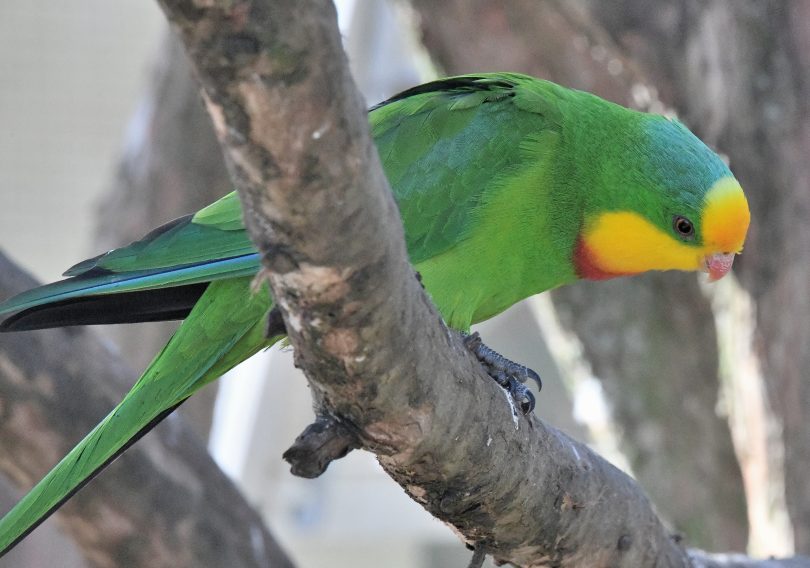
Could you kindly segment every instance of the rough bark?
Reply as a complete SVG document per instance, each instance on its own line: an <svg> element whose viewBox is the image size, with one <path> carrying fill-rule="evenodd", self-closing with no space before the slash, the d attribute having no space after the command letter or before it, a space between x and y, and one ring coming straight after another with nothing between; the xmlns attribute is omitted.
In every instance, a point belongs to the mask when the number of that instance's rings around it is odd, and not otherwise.
<svg viewBox="0 0 810 568"><path fill-rule="evenodd" d="M153 228L174 218L197 211L230 191L232 187L210 120L200 97L198 84L192 75L190 65L181 44L167 26L166 35L157 53L147 87L130 122L116 174L100 204L96 232L97 250L87 252L94 254L121 246L140 238ZM105 331L119 346L127 362L135 369L143 369L167 341L177 324L170 322L145 326L112 326ZM211 424L212 409L217 390L217 383L212 383L183 405L179 412L195 429L202 438L207 438Z"/></svg>
<svg viewBox="0 0 810 568"><path fill-rule="evenodd" d="M593 2L614 36L643 67L661 76L662 94L684 112L685 119L707 140L728 154L732 167L749 196L753 218L749 238L739 264L741 282L755 300L758 347L771 406L784 434L769 445L777 462L784 447L785 499L793 526L796 550L810 552L810 486L807 482L807 465L810 461L810 387L806 370L810 364L810 293L810 229L806 222L810 201L810 33L810 4L803 1L764 1L752 0L707 2L668 0L652 11L633 1Z"/></svg>
<svg viewBox="0 0 810 568"><path fill-rule="evenodd" d="M622 435L622 448L642 486L648 491L659 510L692 545L719 550L744 550L747 532L743 486L727 423L717 413L719 391L717 345L711 308L693 276L680 274L652 275L610 283L583 283L552 292L563 325L577 334L594 374L601 380ZM441 10L428 0L414 0L425 45L449 74L507 69L524 72L586 90L626 105L656 110L663 109L645 75L617 46L593 18L573 3L556 1L472 2L457 0L443 3Z"/></svg>
<svg viewBox="0 0 810 568"><path fill-rule="evenodd" d="M362 103L349 77L331 2L234 2L161 0L162 5L185 41L202 83L227 160L245 207L249 231L263 254L267 278L283 314L298 363L306 371L319 408L354 431L363 447L376 453L386 471L433 514L456 528L466 540L482 545L497 558L523 565L688 566L688 556L667 534L635 483L588 449L532 417L518 416L501 390L484 375L453 332L446 330L407 265L400 223L368 133Z"/></svg>
<svg viewBox="0 0 810 568"><path fill-rule="evenodd" d="M292 567L291 563L236 488L215 465L196 435L175 415L132 448L62 508L57 515L65 532L77 542L92 567L104 568L124 565L134 567ZM20 488L28 489L37 481L116 404L135 376L92 332L79 328L0 335L0 470ZM36 286L36 282L0 254L0 298Z"/></svg>

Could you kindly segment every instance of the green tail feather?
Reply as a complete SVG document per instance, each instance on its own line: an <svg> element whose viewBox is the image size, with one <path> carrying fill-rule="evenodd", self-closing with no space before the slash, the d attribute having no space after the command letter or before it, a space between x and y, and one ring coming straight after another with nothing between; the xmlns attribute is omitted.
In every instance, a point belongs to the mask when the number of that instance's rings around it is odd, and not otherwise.
<svg viewBox="0 0 810 568"><path fill-rule="evenodd" d="M184 322L169 342L153 361L133 388L115 409L64 458L9 512L0 521L0 556L38 525L61 504L132 443L197 390L262 349L278 341L281 337L265 338L265 319L272 304L265 288L254 295L250 290L250 278L239 278L213 282Z"/></svg>
<svg viewBox="0 0 810 568"><path fill-rule="evenodd" d="M209 282L213 280L255 275L258 269L258 255L251 254L243 256L218 260L186 266L120 273L105 274L89 277L83 276L75 277L38 287L20 294L0 303L0 315L56 302L95 295L114 294L161 288L167 286L190 285Z"/></svg>

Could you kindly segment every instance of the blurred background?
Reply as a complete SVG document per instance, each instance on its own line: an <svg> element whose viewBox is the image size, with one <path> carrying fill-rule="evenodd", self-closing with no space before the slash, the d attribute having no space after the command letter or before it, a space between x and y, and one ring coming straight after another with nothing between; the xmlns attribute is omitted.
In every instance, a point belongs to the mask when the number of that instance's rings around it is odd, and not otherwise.
<svg viewBox="0 0 810 568"><path fill-rule="evenodd" d="M369 104L438 75L501 70L524 71L643 110L677 115L727 159L749 195L753 216L749 241L732 277L712 286L693 275L668 273L571 287L527 301L479 327L487 344L541 372L545 384L536 412L541 418L585 442L640 481L662 516L690 545L717 551L746 551L758 556L810 553L810 384L805 373L810 361L810 119L810 5L800 1L662 0L653 11L641 0L517 1L337 0L339 19L353 73ZM170 37L161 11L151 2L85 0L59 12L43 0L6 0L0 8L0 241L2 252L41 280L51 280L79 260L133 240L160 223L195 210L231 190L183 52ZM313 417L305 379L293 367L290 353L276 348L251 360L183 406L181 413L298 566L425 568L465 565L469 555L449 529L428 515L382 472L372 455L354 451L314 481L292 477L280 455ZM100 560L85 556L56 522L50 521L3 560L0 566L103 566ZM94 329L97 336L139 372L166 341L171 324ZM0 502L5 511L21 491L5 480ZM0 442L0 465L20 459L13 444Z"/></svg>

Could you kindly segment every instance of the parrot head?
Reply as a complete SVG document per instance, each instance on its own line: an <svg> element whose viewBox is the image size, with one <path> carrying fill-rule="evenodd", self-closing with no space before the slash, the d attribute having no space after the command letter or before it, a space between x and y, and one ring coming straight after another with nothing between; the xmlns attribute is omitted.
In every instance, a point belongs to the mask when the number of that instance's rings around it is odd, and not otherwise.
<svg viewBox="0 0 810 568"><path fill-rule="evenodd" d="M712 151L679 122L659 116L634 113L640 118L615 146L612 160L600 167L602 191L594 192L595 198L588 204L574 253L574 262L578 276L588 279L604 279L656 270L706 271L711 281L719 280L730 271L735 256L742 251L750 219L748 204L743 190L720 157Z"/></svg>

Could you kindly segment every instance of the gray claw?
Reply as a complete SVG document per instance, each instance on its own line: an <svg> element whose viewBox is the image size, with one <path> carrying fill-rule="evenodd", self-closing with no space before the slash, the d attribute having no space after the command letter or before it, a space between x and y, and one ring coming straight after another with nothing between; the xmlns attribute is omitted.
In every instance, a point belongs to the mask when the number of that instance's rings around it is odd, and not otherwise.
<svg viewBox="0 0 810 568"><path fill-rule="evenodd" d="M532 392L523 384L513 377L510 377L507 389L515 402L519 405L523 414L526 415L530 414L534 410L536 401Z"/></svg>
<svg viewBox="0 0 810 568"><path fill-rule="evenodd" d="M535 406L535 397L523 383L530 379L536 382L538 386L538 390L542 389L542 382L540 376L532 369L514 362L501 355L483 343L479 334L476 332L472 334L462 334L465 346L472 352L485 368L488 374L502 387L507 390L525 414L532 412Z"/></svg>

